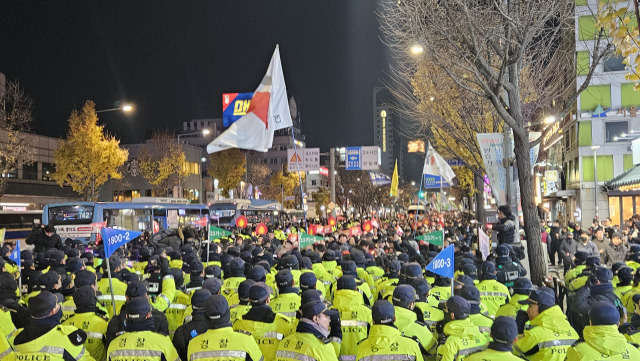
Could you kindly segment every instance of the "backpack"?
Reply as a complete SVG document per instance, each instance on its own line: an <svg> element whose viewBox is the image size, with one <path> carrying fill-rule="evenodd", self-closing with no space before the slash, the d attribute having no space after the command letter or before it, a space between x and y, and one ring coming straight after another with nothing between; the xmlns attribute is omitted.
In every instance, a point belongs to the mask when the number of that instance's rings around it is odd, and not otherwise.
<svg viewBox="0 0 640 361"><path fill-rule="evenodd" d="M497 272L496 276L498 281L508 287L513 287L514 282L519 276L519 269L518 265L514 262L507 266L497 265Z"/></svg>

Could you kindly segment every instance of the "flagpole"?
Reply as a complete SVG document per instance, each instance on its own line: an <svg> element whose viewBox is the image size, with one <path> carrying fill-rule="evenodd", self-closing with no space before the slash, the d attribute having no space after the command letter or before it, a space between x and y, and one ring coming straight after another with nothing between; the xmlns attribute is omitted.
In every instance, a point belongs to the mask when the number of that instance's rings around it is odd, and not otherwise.
<svg viewBox="0 0 640 361"><path fill-rule="evenodd" d="M418 196L417 198L418 202L416 221L417 223L417 219L420 214L421 207L420 206L420 196L423 183L424 175L425 174L421 174L419 190ZM416 223L416 228L414 234L414 241L417 234L417 225ZM424 217L426 220L426 204L425 202L425 208Z"/></svg>
<svg viewBox="0 0 640 361"><path fill-rule="evenodd" d="M116 314L116 307L114 293L112 283L112 274L111 276L109 257L105 257L106 265L107 266L109 285L110 291L114 318Z"/></svg>
<svg viewBox="0 0 640 361"><path fill-rule="evenodd" d="M307 233L308 233L307 222L306 211L304 205L304 194L302 184L300 171L298 171L300 189L301 197L301 204L303 212L304 220L304 228ZM297 146L296 146L294 126L292 124L291 129L291 133L294 147L294 151L295 151L297 155Z"/></svg>

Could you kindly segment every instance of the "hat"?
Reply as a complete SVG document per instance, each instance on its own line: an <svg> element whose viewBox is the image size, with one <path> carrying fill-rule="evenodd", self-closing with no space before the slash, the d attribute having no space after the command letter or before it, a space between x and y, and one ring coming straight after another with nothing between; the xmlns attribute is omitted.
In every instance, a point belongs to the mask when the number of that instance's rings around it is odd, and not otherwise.
<svg viewBox="0 0 640 361"><path fill-rule="evenodd" d="M245 302L249 302L249 292L251 287L255 285L256 282L250 279L246 279L246 280L240 283L238 287L238 294L239 300Z"/></svg>
<svg viewBox="0 0 640 361"><path fill-rule="evenodd" d="M42 291L37 295L31 298L29 304L29 311L32 318L36 319L40 319L48 317L51 312L55 307L58 302L57 297L51 293L47 291Z"/></svg>
<svg viewBox="0 0 640 361"><path fill-rule="evenodd" d="M484 275L493 275L496 271L495 263L486 261L481 264L481 274Z"/></svg>
<svg viewBox="0 0 640 361"><path fill-rule="evenodd" d="M310 258L308 257L302 257L300 261L300 269L306 269L311 270L312 268L312 263Z"/></svg>
<svg viewBox="0 0 640 361"><path fill-rule="evenodd" d="M397 273L400 271L401 267L401 265L399 261L397 260L393 260L389 263L388 268L390 273Z"/></svg>
<svg viewBox="0 0 640 361"><path fill-rule="evenodd" d="M586 266L591 266L591 267L595 266L599 266L601 264L600 261L600 256L590 256L586 258L586 263L585 261Z"/></svg>
<svg viewBox="0 0 640 361"><path fill-rule="evenodd" d="M459 296L451 296L446 302L446 307L449 313L454 313L457 319L463 319L467 318L470 312L471 305L467 300Z"/></svg>
<svg viewBox="0 0 640 361"><path fill-rule="evenodd" d="M527 293L533 289L533 285L531 281L528 278L524 277L520 277L514 281L513 288L516 293L520 291L527 291Z"/></svg>
<svg viewBox="0 0 640 361"><path fill-rule="evenodd" d="M620 320L620 314L616 307L609 302L599 302L592 305L588 313L592 324L594 325L617 325Z"/></svg>
<svg viewBox="0 0 640 361"><path fill-rule="evenodd" d="M283 269L279 271L278 271L276 275L275 276L276 285L279 287L285 287L292 286L294 279L292 274L290 270L288 269Z"/></svg>
<svg viewBox="0 0 640 361"><path fill-rule="evenodd" d="M97 300L96 291L90 286L83 286L78 288L77 288L72 297L74 302L77 307L87 306L91 307L96 305Z"/></svg>
<svg viewBox="0 0 640 361"><path fill-rule="evenodd" d="M143 297L148 294L147 293L147 284L142 282L136 281L129 283L125 292L125 296L129 297L129 299L140 298L138 297Z"/></svg>
<svg viewBox="0 0 640 361"><path fill-rule="evenodd" d="M258 305L265 304L270 295L270 292L268 287L265 283L257 282L249 290L249 299L252 305Z"/></svg>
<svg viewBox="0 0 640 361"><path fill-rule="evenodd" d="M266 272L264 268L260 266L253 266L247 273L247 279L250 279L256 282L265 282L266 280Z"/></svg>
<svg viewBox="0 0 640 361"><path fill-rule="evenodd" d="M473 278L477 278L477 269L475 265L471 263L467 263L469 264L464 264L461 268L461 270L464 274Z"/></svg>
<svg viewBox="0 0 640 361"><path fill-rule="evenodd" d="M410 285L406 284L402 284L397 286L394 290L392 299L395 305L396 302L402 304L407 305L416 300L416 292L414 288Z"/></svg>
<svg viewBox="0 0 640 361"><path fill-rule="evenodd" d="M222 287L222 283L216 278L207 278L203 283L202 288L207 289L211 292L212 296L220 293Z"/></svg>
<svg viewBox="0 0 640 361"><path fill-rule="evenodd" d="M311 261L314 264L323 262L322 261L322 257L319 252L315 251L308 253L308 256Z"/></svg>
<svg viewBox="0 0 640 361"><path fill-rule="evenodd" d="M65 258L65 254L63 251L59 250L51 250L49 257L51 261L57 263L55 264L60 264Z"/></svg>
<svg viewBox="0 0 640 361"><path fill-rule="evenodd" d="M323 261L335 261L335 253L331 250L327 250L323 255L322 257Z"/></svg>
<svg viewBox="0 0 640 361"><path fill-rule="evenodd" d="M548 287L544 287L537 290L532 290L530 294L528 299L519 301L520 304L527 305L531 305L533 304L542 305L544 309L555 305L555 298L552 290L546 288Z"/></svg>
<svg viewBox="0 0 640 361"><path fill-rule="evenodd" d="M328 309L324 302L320 301L312 301L301 307L302 316L303 318L312 319L313 317L322 313L326 314L327 316L331 316L338 315L338 311Z"/></svg>
<svg viewBox="0 0 640 361"><path fill-rule="evenodd" d="M214 277L220 279L222 275L222 269L217 265L210 265L205 268L205 278L210 278Z"/></svg>
<svg viewBox="0 0 640 361"><path fill-rule="evenodd" d="M399 262L404 263L410 262L409 261L409 255L405 253L402 253L397 256Z"/></svg>
<svg viewBox="0 0 640 361"><path fill-rule="evenodd" d="M193 294L191 298L191 304L194 310L195 309L200 309L204 308L204 305L206 301L211 295L210 291L206 289L197 289Z"/></svg>
<svg viewBox="0 0 640 361"><path fill-rule="evenodd" d="M315 288L317 282L317 278L315 274L312 272L305 272L300 275L300 289L303 290L309 289L311 288Z"/></svg>
<svg viewBox="0 0 640 361"><path fill-rule="evenodd" d="M602 283L609 283L611 282L613 278L613 274L611 270L605 267L597 267L593 273L594 277L599 281Z"/></svg>
<svg viewBox="0 0 640 361"><path fill-rule="evenodd" d="M507 256L509 255L509 251L508 247L502 244L496 247L496 255L499 256Z"/></svg>
<svg viewBox="0 0 640 361"><path fill-rule="evenodd" d="M638 304L640 301L640 294L636 294L632 296L632 301L636 304Z"/></svg>
<svg viewBox="0 0 640 361"><path fill-rule="evenodd" d="M423 276L422 270L422 266L421 265L417 263L414 262L406 264L404 271L404 274L405 278L411 279L420 278Z"/></svg>
<svg viewBox="0 0 640 361"><path fill-rule="evenodd" d="M279 269L298 269L299 267L298 261L296 257L292 255L288 255L290 256L286 256L280 260L279 264L278 262Z"/></svg>
<svg viewBox="0 0 640 361"><path fill-rule="evenodd" d="M51 291L61 278L60 274L54 271L50 271L46 273L45 273L40 277L39 282L42 290Z"/></svg>
<svg viewBox="0 0 640 361"><path fill-rule="evenodd" d="M220 324L229 323L230 317L229 306L227 301L225 297L221 295L212 295L206 300L204 304L204 308L205 314L209 321L215 324Z"/></svg>
<svg viewBox="0 0 640 361"><path fill-rule="evenodd" d="M633 254L638 253L640 253L640 244L631 244L629 250L629 252Z"/></svg>
<svg viewBox="0 0 640 361"><path fill-rule="evenodd" d="M69 258L76 258L80 256L80 253L78 249L74 248L66 252L66 256Z"/></svg>
<svg viewBox="0 0 640 361"><path fill-rule="evenodd" d="M498 316L494 321L491 328L491 335L494 341L499 343L506 344L511 344L514 342L518 335L517 325L514 319L507 316Z"/></svg>
<svg viewBox="0 0 640 361"><path fill-rule="evenodd" d="M472 285L465 285L461 290L459 294L459 296L463 298L471 303L480 303L480 293L477 287L476 287Z"/></svg>
<svg viewBox="0 0 640 361"><path fill-rule="evenodd" d="M474 284L474 279L467 275L458 275L454 280L454 288L460 288L468 285L473 286Z"/></svg>
<svg viewBox="0 0 640 361"><path fill-rule="evenodd" d="M300 305L303 306L307 304L308 303L315 301L322 301L321 295L321 291L313 289L309 289L302 292L301 297L301 301Z"/></svg>
<svg viewBox="0 0 640 361"><path fill-rule="evenodd" d="M337 290L344 290L342 289L351 290L357 290L357 284L355 279L353 276L347 275L348 276L343 276L338 279L337 282Z"/></svg>
<svg viewBox="0 0 640 361"><path fill-rule="evenodd" d="M412 281L411 285L416 290L417 298L426 297L429 292L431 288L431 286L426 279L423 278L419 278Z"/></svg>
<svg viewBox="0 0 640 361"><path fill-rule="evenodd" d="M629 267L624 266L626 267L622 267L617 271L617 275L620 281L622 282L624 281L628 283L629 282L633 279L633 270Z"/></svg>
<svg viewBox="0 0 640 361"><path fill-rule="evenodd" d="M586 260L589 254L583 251L577 251L574 255L574 257L577 259L575 260L580 262Z"/></svg>
<svg viewBox="0 0 640 361"><path fill-rule="evenodd" d="M75 273L74 283L77 288L79 288L85 286L89 286L93 285L96 281L96 275L90 271L85 270L81 270L76 272Z"/></svg>
<svg viewBox="0 0 640 361"><path fill-rule="evenodd" d="M190 262L189 266L190 270L190 274L198 275L201 274L204 269L203 264L200 262L196 260L195 260L191 262Z"/></svg>
<svg viewBox="0 0 640 361"><path fill-rule="evenodd" d="M358 250L352 250L351 253L353 260L358 267L364 267L366 263L366 259L364 254L362 251Z"/></svg>
<svg viewBox="0 0 640 361"><path fill-rule="evenodd" d="M341 267L344 275L348 275L357 276L357 270L356 263L353 261L346 261L344 262L343 262Z"/></svg>
<svg viewBox="0 0 640 361"><path fill-rule="evenodd" d="M235 257L237 258L233 258L230 262L230 267L231 271L233 274L244 273L245 268L244 267L245 262L241 258Z"/></svg>
<svg viewBox="0 0 640 361"><path fill-rule="evenodd" d="M395 320L395 309L393 305L386 300L379 300L374 303L372 310L372 317L375 324L392 324Z"/></svg>

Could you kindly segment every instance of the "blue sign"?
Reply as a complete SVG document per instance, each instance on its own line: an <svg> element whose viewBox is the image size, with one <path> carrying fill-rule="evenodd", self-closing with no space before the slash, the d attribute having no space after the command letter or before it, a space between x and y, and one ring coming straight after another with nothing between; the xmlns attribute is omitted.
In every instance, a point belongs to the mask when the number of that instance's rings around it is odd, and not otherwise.
<svg viewBox="0 0 640 361"><path fill-rule="evenodd" d="M105 257L109 257L116 249L130 241L138 236L143 232L135 231L122 230L110 228L102 228L102 237L104 245L105 253Z"/></svg>
<svg viewBox="0 0 640 361"><path fill-rule="evenodd" d="M465 163L458 159L446 159L447 164L451 166L463 166L464 164Z"/></svg>
<svg viewBox="0 0 640 361"><path fill-rule="evenodd" d="M361 155L361 147L346 147L345 154L345 170L361 170L361 165L360 161Z"/></svg>
<svg viewBox="0 0 640 361"><path fill-rule="evenodd" d="M17 241L16 243L16 247L10 255L9 258L11 260L17 264L20 269L21 265L21 258L20 241Z"/></svg>
<svg viewBox="0 0 640 361"><path fill-rule="evenodd" d="M442 251L427 265L426 270L444 277L450 278L454 278L454 245L450 245Z"/></svg>
<svg viewBox="0 0 640 361"><path fill-rule="evenodd" d="M437 175L423 174L424 177L423 188L428 189L438 189L441 187L440 183L442 182L442 188L450 188L450 186L442 177Z"/></svg>
<svg viewBox="0 0 640 361"><path fill-rule="evenodd" d="M370 179L373 185L375 186L390 185L391 183L391 179L388 175L380 173L374 172L369 172Z"/></svg>

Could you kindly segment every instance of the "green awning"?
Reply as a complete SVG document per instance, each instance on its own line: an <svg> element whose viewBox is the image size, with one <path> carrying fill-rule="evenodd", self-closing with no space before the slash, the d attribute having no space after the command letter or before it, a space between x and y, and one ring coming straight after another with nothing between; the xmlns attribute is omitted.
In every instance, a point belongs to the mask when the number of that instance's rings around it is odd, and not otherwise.
<svg viewBox="0 0 640 361"><path fill-rule="evenodd" d="M613 191L618 189L623 190L629 190L629 188L640 188L640 165L636 165L631 168L625 172L610 180L605 182L605 186Z"/></svg>

